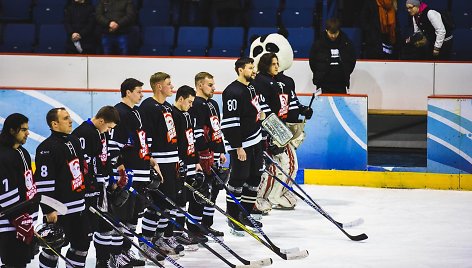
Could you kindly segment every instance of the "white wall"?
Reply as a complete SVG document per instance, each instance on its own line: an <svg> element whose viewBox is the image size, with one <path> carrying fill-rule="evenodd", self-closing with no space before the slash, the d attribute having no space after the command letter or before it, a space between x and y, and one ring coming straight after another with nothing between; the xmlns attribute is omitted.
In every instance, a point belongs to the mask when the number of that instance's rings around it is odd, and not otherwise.
<svg viewBox="0 0 472 268"><path fill-rule="evenodd" d="M102 89L118 89L121 83L125 78L134 77L145 83L144 89L150 89L148 83L150 75L158 71L164 71L171 75L175 88L185 84L193 86L193 77L197 72L204 71L212 73L215 77L216 86L218 91L222 91L231 81L235 79L234 64L235 59L192 58L152 57L107 57L103 56L85 57L18 55L0 55L0 88L15 87L79 88ZM369 109L400 110L426 110L427 97L434 94L449 95L472 95L472 63L455 63L403 62L359 61L351 78L351 93L369 94ZM296 60L286 74L294 78L298 93L311 93L313 88L311 81L312 75L307 60Z"/></svg>

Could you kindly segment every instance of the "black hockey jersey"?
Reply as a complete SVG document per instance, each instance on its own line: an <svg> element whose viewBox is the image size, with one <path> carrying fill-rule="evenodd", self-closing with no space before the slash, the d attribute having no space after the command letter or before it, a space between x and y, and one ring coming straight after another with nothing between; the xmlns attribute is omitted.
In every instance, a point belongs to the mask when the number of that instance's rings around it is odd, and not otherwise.
<svg viewBox="0 0 472 268"><path fill-rule="evenodd" d="M264 73L258 73L253 83L257 90L261 94L260 98L262 111L266 113L267 116L274 112L282 121L285 121L288 115L290 98L290 92L281 88L275 79L269 75Z"/></svg>
<svg viewBox="0 0 472 268"><path fill-rule="evenodd" d="M111 172L108 157L107 142L106 135L100 132L94 125L92 121L89 119L84 122L71 133L80 140L81 147L87 166L84 171L86 187L91 183L103 183L108 182L108 176Z"/></svg>
<svg viewBox="0 0 472 268"><path fill-rule="evenodd" d="M152 96L143 101L139 108L140 111L149 127L148 138L151 152L151 156L155 159L157 163L176 163L179 161L177 143L177 134L174 119L172 113L173 107L166 101L162 104L156 101Z"/></svg>
<svg viewBox="0 0 472 268"><path fill-rule="evenodd" d="M262 138L261 129L261 124L260 115L261 109L259 101L259 94L252 84L246 85L236 80L227 86L222 95L223 107L223 118L221 124L225 139L228 143L226 148L228 151L241 147L246 148L254 145L260 142Z"/></svg>
<svg viewBox="0 0 472 268"><path fill-rule="evenodd" d="M197 96L194 101L189 111L190 114L195 121L195 134L197 151L203 151L207 149L214 152L215 161L220 158L221 153L225 153L224 140L223 133L221 127L221 118L218 103L212 99L205 100L204 98Z"/></svg>
<svg viewBox="0 0 472 268"><path fill-rule="evenodd" d="M150 176L149 150L147 142L147 129L136 106L132 108L122 102L115 105L115 107L119 112L120 122L114 128L108 132L109 137L108 144L108 148L110 156L110 160L113 167L113 175L117 177L117 172L116 168L120 165L123 164L129 176L132 174L132 181L137 182L150 182Z"/></svg>
<svg viewBox="0 0 472 268"><path fill-rule="evenodd" d="M289 102L288 115L286 121L287 122L291 123L295 123L300 122L299 118L300 112L299 108L301 104L296 94L295 89L295 83L293 79L291 77L287 76L281 72L275 78L280 88L289 95Z"/></svg>
<svg viewBox="0 0 472 268"><path fill-rule="evenodd" d="M0 144L0 210L10 207L16 204L33 198L37 193L37 186L34 181L31 165L31 159L29 154L21 145L17 150ZM16 231L15 227L8 221L24 213L28 213L32 217L35 225L37 220L39 205L31 205L7 217L0 218L0 232L12 232Z"/></svg>
<svg viewBox="0 0 472 268"><path fill-rule="evenodd" d="M196 165L199 161L198 154L196 150L196 146L194 128L193 124L194 120L188 112L184 112L180 111L177 107L173 106L173 117L177 133L178 145L179 159L183 161L187 166L187 176L195 175L196 171Z"/></svg>
<svg viewBox="0 0 472 268"><path fill-rule="evenodd" d="M38 146L36 150L36 169L34 174L34 178L38 186L38 192L58 200L66 205L68 209L67 214L77 213L85 210L85 203L84 199L85 189L83 170L83 163L84 159L78 138L72 135L52 131L51 135ZM43 213L48 214L54 210L47 206L42 206Z"/></svg>

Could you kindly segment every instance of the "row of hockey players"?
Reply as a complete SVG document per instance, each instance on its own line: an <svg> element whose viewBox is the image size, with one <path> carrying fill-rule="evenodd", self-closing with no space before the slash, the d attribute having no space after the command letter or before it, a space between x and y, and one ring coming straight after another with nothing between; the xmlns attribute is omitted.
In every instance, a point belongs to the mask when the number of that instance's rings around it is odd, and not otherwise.
<svg viewBox="0 0 472 268"><path fill-rule="evenodd" d="M0 204L2 211L24 202L28 204L0 218L0 258L5 267L25 267L37 252L34 241L35 232L32 228L37 220L38 202L29 202L41 195L49 196L65 204L68 208L66 215L59 215L52 207L40 204L46 222L37 229L39 233L49 234L52 248L43 247L39 257L40 267L57 267L60 249L66 243L71 243L64 259L73 266L84 267L91 240L96 248L96 267L132 267L145 265L144 260L132 252L130 243L105 222L87 209L93 207L118 219L130 229L135 230L139 218L142 217L142 236L170 255L182 256L184 247L209 240L193 222L189 221L163 198L164 195L174 201L215 236L224 236L223 232L212 229L214 209L186 191L184 182L193 186L216 202L218 191L224 187L214 179L213 173L224 179L228 171L221 167L226 161L225 152L230 154L230 172L227 184L227 213L248 226L252 225L230 198L230 194L236 196L247 211L252 211L256 202L258 188L262 189L259 196L277 206L293 208L296 202L284 203L277 200L287 199L268 177L261 176L264 170L263 151L296 163L295 146L291 145L281 148L273 145L270 138L263 134L260 122L272 112L286 123L300 124L299 114L308 119L313 115L311 108L301 105L296 97L293 79L278 72L278 60L276 54L268 53L262 56L258 65L259 73L256 77L253 58L239 58L234 65L238 78L223 90L223 113L221 118L218 103L212 99L215 88L214 76L204 71L195 76L195 90L187 85L177 89L174 106L166 100L174 94L170 75L159 71L149 78L153 95L143 101L143 83L133 78L126 79L121 85L121 102L113 106L102 107L93 118L89 119L72 131L72 118L65 108L52 108L45 117L52 134L40 144L36 151L36 169L33 175L30 154L22 147L28 136L28 118L16 112L5 119L0 137ZM180 225L186 224L191 235L175 230L161 211L173 214ZM163 256L144 244L140 247L155 259L163 260ZM147 206L148 199L163 210L156 212L156 206ZM126 236L133 237L132 233L125 231ZM236 231L240 228L227 223ZM264 212L271 210L260 206Z"/></svg>

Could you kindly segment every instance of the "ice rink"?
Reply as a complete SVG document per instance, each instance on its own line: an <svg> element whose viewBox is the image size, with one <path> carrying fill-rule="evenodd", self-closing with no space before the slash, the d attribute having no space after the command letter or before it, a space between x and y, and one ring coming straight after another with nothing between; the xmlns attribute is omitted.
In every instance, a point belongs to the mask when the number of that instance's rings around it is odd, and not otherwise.
<svg viewBox="0 0 472 268"><path fill-rule="evenodd" d="M300 200L294 211L273 211L267 216L263 217L264 230L269 237L278 247L287 249L295 247L309 251L309 257L299 260L284 260L250 236L236 237L230 234L224 216L216 212L214 228L226 231L224 242L246 260L257 260L272 257L273 263L270 267L295 267L299 268L328 267L472 267L472 192L424 190L384 189L371 188L304 185L303 187L327 213L340 222L347 222L362 218L366 221L357 227L345 228L347 232L353 235L365 233L370 237L366 240L361 242L352 241L330 222L313 209ZM229 267L203 247L195 252L189 252L177 262L184 267ZM233 257L216 243L208 243L215 249L234 264L242 264ZM94 249L92 247L87 258L87 267L95 267ZM218 206L225 208L223 194L219 194ZM38 256L28 267L38 267ZM165 267L173 267L171 263L166 263ZM60 267L64 267L64 263L60 261Z"/></svg>

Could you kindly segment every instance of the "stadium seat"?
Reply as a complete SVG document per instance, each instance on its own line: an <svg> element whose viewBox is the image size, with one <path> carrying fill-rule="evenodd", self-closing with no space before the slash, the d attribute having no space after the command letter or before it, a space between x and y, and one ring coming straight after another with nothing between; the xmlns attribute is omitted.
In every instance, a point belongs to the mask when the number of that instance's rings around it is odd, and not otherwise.
<svg viewBox="0 0 472 268"><path fill-rule="evenodd" d="M280 7L280 0L253 0L248 2L250 2L250 9L262 9L260 10L269 9L279 9Z"/></svg>
<svg viewBox="0 0 472 268"><path fill-rule="evenodd" d="M169 9L170 5L170 1L168 0L143 0L141 9L146 8L146 9L153 8L165 8Z"/></svg>
<svg viewBox="0 0 472 268"><path fill-rule="evenodd" d="M208 48L209 34L209 29L206 27L196 27L187 26L183 27L179 27L177 45L173 54L177 56L206 56L206 49Z"/></svg>
<svg viewBox="0 0 472 268"><path fill-rule="evenodd" d="M251 0L248 12L249 20L249 27L273 27L277 26L277 18L279 13L280 7L280 0Z"/></svg>
<svg viewBox="0 0 472 268"><path fill-rule="evenodd" d="M140 50L139 55L155 55L166 56L170 55L170 51L174 44L174 40L175 32L173 27L169 26L151 26L143 28L143 44Z"/></svg>
<svg viewBox="0 0 472 268"><path fill-rule="evenodd" d="M360 28L346 28L348 27L340 29L347 35L347 36L351 41L354 47L356 53L356 57L360 58L361 48L361 32Z"/></svg>
<svg viewBox="0 0 472 268"><path fill-rule="evenodd" d="M312 27L314 19L314 11L310 9L295 8L291 9L285 9L281 14L282 24L286 27Z"/></svg>
<svg viewBox="0 0 472 268"><path fill-rule="evenodd" d="M36 25L49 24L60 24L64 22L64 6L54 5L49 5L45 6L35 6L33 10L33 20Z"/></svg>
<svg viewBox="0 0 472 268"><path fill-rule="evenodd" d="M63 24L57 24L55 25L41 25L39 29L38 44L34 51L38 53L44 53L61 54L65 53L66 32Z"/></svg>
<svg viewBox="0 0 472 268"><path fill-rule="evenodd" d="M472 49L471 51L472 43L472 29L468 28L463 28L461 29L457 29L454 31L454 35L452 53L452 59L457 60L464 60L471 61L472 59Z"/></svg>
<svg viewBox="0 0 472 268"><path fill-rule="evenodd" d="M212 47L209 49L208 54L210 56L215 56L238 57L241 55L241 49L244 43L244 29L241 27L214 27L212 35Z"/></svg>
<svg viewBox="0 0 472 268"><path fill-rule="evenodd" d="M427 4L429 8L442 12L448 11L448 1L446 0L424 0L423 2Z"/></svg>
<svg viewBox="0 0 472 268"><path fill-rule="evenodd" d="M147 8L143 8L140 10L138 15L140 24L142 27L151 26L165 26L169 25L170 19L170 15L169 17L170 12L168 5L167 7Z"/></svg>
<svg viewBox="0 0 472 268"><path fill-rule="evenodd" d="M30 15L32 4L32 0L1 0L0 5L0 20L4 22L17 22L26 21L30 19Z"/></svg>
<svg viewBox="0 0 472 268"><path fill-rule="evenodd" d="M0 47L0 52L18 52L16 53L32 52L32 50L35 38L35 26L32 24L6 24L4 30L3 39L3 43Z"/></svg>
<svg viewBox="0 0 472 268"><path fill-rule="evenodd" d="M69 0L35 0L35 6L58 6L64 8L66 5L68 1Z"/></svg>
<svg viewBox="0 0 472 268"><path fill-rule="evenodd" d="M451 12L456 28L472 28L472 1L468 0L454 0L452 3L452 8Z"/></svg>
<svg viewBox="0 0 472 268"><path fill-rule="evenodd" d="M308 58L311 47L314 41L315 32L314 32L313 28L287 28L288 34L288 40L292 47L294 54L294 58Z"/></svg>
<svg viewBox="0 0 472 268"><path fill-rule="evenodd" d="M285 3L284 8L287 9L307 9L314 10L316 6L317 0L286 0Z"/></svg>

